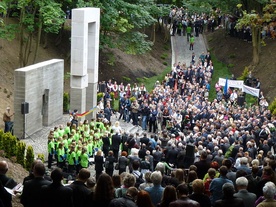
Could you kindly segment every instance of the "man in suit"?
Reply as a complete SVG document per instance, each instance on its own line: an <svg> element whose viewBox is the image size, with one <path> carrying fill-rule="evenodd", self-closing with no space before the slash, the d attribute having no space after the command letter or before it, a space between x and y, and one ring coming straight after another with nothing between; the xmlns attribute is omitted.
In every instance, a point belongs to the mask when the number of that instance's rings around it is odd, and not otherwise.
<svg viewBox="0 0 276 207"><path fill-rule="evenodd" d="M84 168L82 168L79 173L77 179L71 184L69 186L73 191L73 201L74 207L86 207L91 206L91 202L92 198L91 191L85 184L88 179L90 176L90 171Z"/></svg>
<svg viewBox="0 0 276 207"><path fill-rule="evenodd" d="M61 183L63 179L63 174L61 169L59 168L55 168L51 173L51 177L53 181L53 183L49 185L43 186L42 187L43 203L43 207L73 207L73 191L71 188L63 186Z"/></svg>
<svg viewBox="0 0 276 207"><path fill-rule="evenodd" d="M12 205L11 200L12 202L12 196L6 191L4 187L10 188L10 189L14 188L17 184L13 179L6 176L6 174L8 171L8 165L6 161L0 161L0 205L2 200L3 206L7 207L11 207Z"/></svg>
<svg viewBox="0 0 276 207"><path fill-rule="evenodd" d="M113 152L115 159L116 163L118 160L118 154L121 142L121 135L119 135L119 132L116 132L113 136L112 134L111 141L112 139L111 144L112 147L111 148Z"/></svg>
<svg viewBox="0 0 276 207"><path fill-rule="evenodd" d="M150 140L147 136L147 133L143 133L143 137L141 138L140 139L140 143L141 145L144 144L147 146Z"/></svg>
<svg viewBox="0 0 276 207"><path fill-rule="evenodd" d="M42 195L43 195L42 190L42 186L51 184L51 182L47 180L43 177L45 173L45 167L43 163L41 162L36 163L33 170L34 178L34 179L27 181L24 185L24 186L21 197L21 202L24 206L25 207L32 207L43 206Z"/></svg>
<svg viewBox="0 0 276 207"><path fill-rule="evenodd" d="M194 163L197 168L197 174L199 179L203 179L205 175L208 171L208 170L210 167L210 163L207 159L208 154L207 153L206 151L202 151L202 154L200 156L200 161Z"/></svg>
<svg viewBox="0 0 276 207"><path fill-rule="evenodd" d="M112 111L109 102L104 109L104 113L105 117L108 121L110 124L112 113Z"/></svg>
<svg viewBox="0 0 276 207"><path fill-rule="evenodd" d="M254 206L256 199L257 198L255 194L247 191L248 182L247 178L243 177L238 177L236 181L236 185L238 192L234 194L234 198L235 197L243 199L244 205L244 207L249 207Z"/></svg>

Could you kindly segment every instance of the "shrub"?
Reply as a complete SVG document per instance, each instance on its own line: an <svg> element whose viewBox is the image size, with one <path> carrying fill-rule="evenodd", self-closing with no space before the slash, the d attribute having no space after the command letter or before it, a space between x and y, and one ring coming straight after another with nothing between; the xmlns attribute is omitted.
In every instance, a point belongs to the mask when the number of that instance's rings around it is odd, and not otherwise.
<svg viewBox="0 0 276 207"><path fill-rule="evenodd" d="M167 66L169 64L167 62L163 62L163 65Z"/></svg>
<svg viewBox="0 0 276 207"><path fill-rule="evenodd" d="M271 104L270 104L268 108L274 116L275 114L276 116L276 97Z"/></svg>
<svg viewBox="0 0 276 207"><path fill-rule="evenodd" d="M17 141L17 152L16 150L17 163L21 164L23 168L24 166L25 168L25 154L26 146L25 142L23 142L19 141L18 143Z"/></svg>
<svg viewBox="0 0 276 207"><path fill-rule="evenodd" d="M8 133L4 133L2 139L3 137L2 142L2 144L3 148L2 148L5 152L7 158L11 158L11 157L16 155L16 148L17 140L15 136L13 136L9 131Z"/></svg>
<svg viewBox="0 0 276 207"><path fill-rule="evenodd" d="M249 68L247 67L245 67L243 72L241 76L237 78L239 79L237 80L241 80L245 81L248 76L249 72Z"/></svg>
<svg viewBox="0 0 276 207"><path fill-rule="evenodd" d="M234 66L235 65L231 63L226 66L229 68L233 68Z"/></svg>
<svg viewBox="0 0 276 207"><path fill-rule="evenodd" d="M33 162L34 160L34 151L32 146L28 146L27 148L26 157L26 162L25 169L30 170Z"/></svg>
<svg viewBox="0 0 276 207"><path fill-rule="evenodd" d="M160 58L164 60L165 59L169 56L167 55L169 54L163 53Z"/></svg>
<svg viewBox="0 0 276 207"><path fill-rule="evenodd" d="M164 50L169 50L169 46L167 45L165 45L163 46Z"/></svg>
<svg viewBox="0 0 276 207"><path fill-rule="evenodd" d="M68 112L70 108L70 103L69 105L70 101L69 93L66 93L66 91L63 95L63 110L64 112Z"/></svg>
<svg viewBox="0 0 276 207"><path fill-rule="evenodd" d="M114 96L114 92L111 92L110 95L111 99L110 104L111 108L114 109L114 100L115 100Z"/></svg>
<svg viewBox="0 0 276 207"><path fill-rule="evenodd" d="M100 92L101 93L97 93L97 102L99 102L101 98L102 99L104 97L104 93Z"/></svg>
<svg viewBox="0 0 276 207"><path fill-rule="evenodd" d="M4 139L4 135L3 137L4 133L3 130L0 130L0 149L3 149L4 148L3 144L4 140L3 142Z"/></svg>
<svg viewBox="0 0 276 207"><path fill-rule="evenodd" d="M230 53L229 58L236 58L236 54L231 54Z"/></svg>
<svg viewBox="0 0 276 207"><path fill-rule="evenodd" d="M124 82L130 82L131 80L131 78L124 76L122 78Z"/></svg>

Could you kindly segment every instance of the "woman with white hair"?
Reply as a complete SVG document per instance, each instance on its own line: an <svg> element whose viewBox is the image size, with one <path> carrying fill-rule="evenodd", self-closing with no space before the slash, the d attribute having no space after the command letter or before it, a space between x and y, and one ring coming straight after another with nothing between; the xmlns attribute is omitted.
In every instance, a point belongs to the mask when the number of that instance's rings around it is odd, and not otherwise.
<svg viewBox="0 0 276 207"><path fill-rule="evenodd" d="M276 187L274 183L272 182L267 182L263 188L263 193L265 200L258 204L257 207L276 207L276 200L274 198L276 191Z"/></svg>
<svg viewBox="0 0 276 207"><path fill-rule="evenodd" d="M120 122L118 121L117 120L113 126L112 127L112 131L113 129L114 133L118 133L118 135L121 135L122 131L122 129L120 125Z"/></svg>

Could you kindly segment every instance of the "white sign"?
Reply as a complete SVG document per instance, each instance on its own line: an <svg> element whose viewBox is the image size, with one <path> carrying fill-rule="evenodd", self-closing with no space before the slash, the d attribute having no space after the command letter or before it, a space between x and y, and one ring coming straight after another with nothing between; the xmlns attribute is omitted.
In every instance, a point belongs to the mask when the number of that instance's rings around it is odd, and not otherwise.
<svg viewBox="0 0 276 207"><path fill-rule="evenodd" d="M243 81L239 80L229 80L228 78L228 87L232 87L242 89L243 92L250 94L254 96L259 97L259 95L260 89L258 89L244 85ZM220 78L219 79L219 85L221 86L225 86L226 82L226 79Z"/></svg>

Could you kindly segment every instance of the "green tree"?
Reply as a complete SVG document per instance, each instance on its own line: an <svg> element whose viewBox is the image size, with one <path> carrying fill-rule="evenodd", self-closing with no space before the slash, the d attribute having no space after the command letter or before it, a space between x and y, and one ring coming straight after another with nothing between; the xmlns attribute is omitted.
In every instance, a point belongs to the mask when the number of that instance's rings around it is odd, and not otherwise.
<svg viewBox="0 0 276 207"><path fill-rule="evenodd" d="M20 0L16 1L10 0L3 0L0 5L6 5L6 17L11 17L18 18L18 24L6 24L1 28L0 33L0 37L11 40L16 37L17 33L20 41L19 58L19 66L21 67L31 64L35 63L38 52L38 48L41 41L42 33L43 31L47 41L47 33L58 33L63 24L65 20L65 14L61 7L63 6L54 0ZM32 57L32 60L29 59Z"/></svg>
<svg viewBox="0 0 276 207"><path fill-rule="evenodd" d="M25 155L26 143L21 141L20 141L18 142L17 143L17 148L16 153L17 163L21 164L24 168L25 166Z"/></svg>
<svg viewBox="0 0 276 207"><path fill-rule="evenodd" d="M79 7L90 6L97 7L101 8L101 23L100 46L101 50L106 47L113 48L118 48L125 52L129 54L142 54L150 50L153 43L148 40L148 36L144 33L144 29L152 25L156 20L151 14L150 9L153 4L153 0L138 0L134 1L114 0L97 0L88 2L84 1L79 1L77 5Z"/></svg>
<svg viewBox="0 0 276 207"><path fill-rule="evenodd" d="M25 169L30 170L31 168L31 166L34 160L34 151L32 146L28 146L27 149L26 156Z"/></svg>
<svg viewBox="0 0 276 207"><path fill-rule="evenodd" d="M240 29L244 27L250 26L252 34L253 58L252 61L253 66L255 66L259 63L260 59L259 57L261 50L261 30L263 26L264 23L268 23L273 20L272 19L276 17L275 8L276 8L276 4L274 3L268 3L262 10L262 12L257 12L256 10L252 10L249 14L245 9L243 12L243 16L238 21L236 28ZM241 8L242 6L240 3L237 7Z"/></svg>

